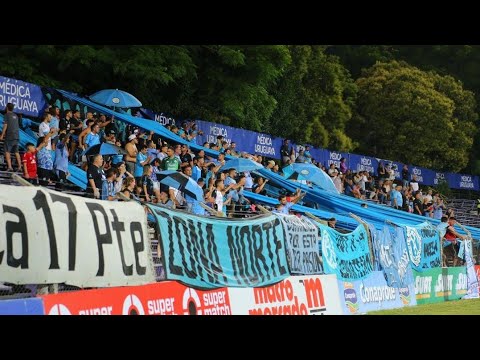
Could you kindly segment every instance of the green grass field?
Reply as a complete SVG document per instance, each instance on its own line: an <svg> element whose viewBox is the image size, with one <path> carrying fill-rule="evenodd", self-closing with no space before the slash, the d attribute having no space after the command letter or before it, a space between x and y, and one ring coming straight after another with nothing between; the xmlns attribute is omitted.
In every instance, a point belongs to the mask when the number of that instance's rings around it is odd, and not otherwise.
<svg viewBox="0 0 480 360"><path fill-rule="evenodd" d="M367 313L370 315L480 315L480 299L474 299L472 300L464 300L452 301L435 304L418 305L413 307L408 307L396 309L378 311Z"/></svg>

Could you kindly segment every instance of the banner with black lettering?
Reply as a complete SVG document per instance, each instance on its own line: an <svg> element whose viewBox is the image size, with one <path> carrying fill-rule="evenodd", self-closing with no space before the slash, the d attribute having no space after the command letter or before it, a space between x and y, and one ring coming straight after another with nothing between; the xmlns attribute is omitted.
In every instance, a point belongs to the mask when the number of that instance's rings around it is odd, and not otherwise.
<svg viewBox="0 0 480 360"><path fill-rule="evenodd" d="M19 187L0 184L0 281L19 284L65 283L81 287L104 287L147 284L155 281L146 221L145 211L140 204L92 200L48 190L41 187Z"/></svg>
<svg viewBox="0 0 480 360"><path fill-rule="evenodd" d="M300 218L294 215L275 214L281 221L283 225L285 233L285 242L287 250L287 257L290 273L304 275L323 274L323 270L319 254L319 245L320 237L318 227L305 217Z"/></svg>
<svg viewBox="0 0 480 360"><path fill-rule="evenodd" d="M270 285L280 281L289 276L287 260L285 251L283 227L279 219L273 215L267 215L248 219L206 218L179 211L175 211L162 207L148 205L156 217L159 228L166 279L177 280L189 285L200 288L233 287L254 287Z"/></svg>
<svg viewBox="0 0 480 360"><path fill-rule="evenodd" d="M353 231L346 234L337 232L336 230L327 226L316 222L315 224L321 229L322 255L324 270L326 274L336 274L338 279L347 280L360 280L370 274L373 270L372 263L368 241L368 236L364 226L360 225Z"/></svg>

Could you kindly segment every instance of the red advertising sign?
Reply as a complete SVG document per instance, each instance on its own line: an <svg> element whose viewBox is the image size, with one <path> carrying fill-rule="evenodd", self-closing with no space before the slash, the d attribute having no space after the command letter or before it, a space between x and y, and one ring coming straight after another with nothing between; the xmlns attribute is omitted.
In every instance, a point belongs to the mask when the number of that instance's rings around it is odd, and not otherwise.
<svg viewBox="0 0 480 360"><path fill-rule="evenodd" d="M45 313L49 315L196 315L231 315L231 311L229 295L226 288L206 291L196 290L173 281L164 282L140 286L110 288L70 292L43 296Z"/></svg>

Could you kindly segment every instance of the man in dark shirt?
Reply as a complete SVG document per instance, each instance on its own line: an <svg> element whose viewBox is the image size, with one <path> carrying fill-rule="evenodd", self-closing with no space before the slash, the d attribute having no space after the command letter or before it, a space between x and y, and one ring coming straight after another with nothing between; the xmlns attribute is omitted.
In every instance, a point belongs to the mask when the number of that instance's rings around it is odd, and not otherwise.
<svg viewBox="0 0 480 360"><path fill-rule="evenodd" d="M409 172L408 165L405 164L402 170L402 177L403 187L404 189L408 187L410 178L410 174Z"/></svg>
<svg viewBox="0 0 480 360"><path fill-rule="evenodd" d="M93 198L100 199L101 195L102 186L103 182L106 178L102 167L103 163L103 159L102 155L98 154L93 157L93 160L91 164L89 164L87 171L87 194L93 194Z"/></svg>
<svg viewBox="0 0 480 360"><path fill-rule="evenodd" d="M287 163L290 158L290 153L289 144L287 139L285 139L282 145L280 150L282 158L282 163L283 165L287 164Z"/></svg>
<svg viewBox="0 0 480 360"><path fill-rule="evenodd" d="M423 202L420 198L420 192L417 192L415 195L415 199L413 203L413 213L418 215L423 216L424 208Z"/></svg>
<svg viewBox="0 0 480 360"><path fill-rule="evenodd" d="M12 103L8 103L6 107L6 113L4 117L4 122L2 134L0 136L0 140L4 140L4 148L7 165L8 166L7 171L13 171L11 160L11 152L15 153L16 159L17 161L18 171L22 172L22 164L19 152L18 142L19 140L19 125L18 116L13 112L14 106Z"/></svg>
<svg viewBox="0 0 480 360"><path fill-rule="evenodd" d="M182 170L186 167L188 166L193 167L193 158L190 154L189 151L189 147L186 145L182 145L181 147L181 151L180 158L181 162L180 166Z"/></svg>
<svg viewBox="0 0 480 360"><path fill-rule="evenodd" d="M71 128L71 124L72 112L71 110L66 110L64 116L64 118L60 120L59 125L60 133L65 133L69 132Z"/></svg>

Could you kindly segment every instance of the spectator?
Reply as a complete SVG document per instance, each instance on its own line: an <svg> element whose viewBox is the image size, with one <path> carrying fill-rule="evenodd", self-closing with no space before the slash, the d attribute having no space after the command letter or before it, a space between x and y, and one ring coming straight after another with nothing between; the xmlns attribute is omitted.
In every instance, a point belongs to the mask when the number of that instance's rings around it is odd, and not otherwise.
<svg viewBox="0 0 480 360"><path fill-rule="evenodd" d="M55 153L55 157L54 168L58 179L60 183L66 183L67 179L69 175L68 168L68 145L71 136L74 130L70 130L67 134L63 133L59 136L59 141L56 147Z"/></svg>
<svg viewBox="0 0 480 360"><path fill-rule="evenodd" d="M138 152L136 160L134 176L137 182L138 183L136 184L141 183L141 179L144 173L144 166L148 165L152 159L150 156L147 156L147 147L146 145L142 145L140 149L140 152Z"/></svg>
<svg viewBox="0 0 480 360"><path fill-rule="evenodd" d="M273 160L269 160L266 167L264 168L271 171L272 171L272 170L275 165L275 161Z"/></svg>
<svg viewBox="0 0 480 360"><path fill-rule="evenodd" d="M128 172L127 173L125 162L122 161L114 165L118 171L117 177L115 181L115 192L119 194L122 190L125 179L129 177L133 177L133 175Z"/></svg>
<svg viewBox="0 0 480 360"><path fill-rule="evenodd" d="M252 190L254 193L266 196L267 195L267 191L264 188L265 185L268 181L268 179L264 179L263 177L258 177L255 179L255 183L253 186Z"/></svg>
<svg viewBox="0 0 480 360"><path fill-rule="evenodd" d="M147 202L151 202L152 201L152 197L154 194L157 200L157 202L160 197L160 191L159 186L154 186L154 182L152 180L153 167L149 164L145 164L143 167L143 174L141 178L141 182L145 196L145 198Z"/></svg>
<svg viewBox="0 0 480 360"><path fill-rule="evenodd" d="M413 213L418 215L423 216L424 212L424 208L422 200L420 199L421 195L420 192L416 192L415 195L415 199L413 203Z"/></svg>
<svg viewBox="0 0 480 360"><path fill-rule="evenodd" d="M388 177L385 166L384 165L383 161L380 161L377 170L377 174L380 180L381 179L386 179Z"/></svg>
<svg viewBox="0 0 480 360"><path fill-rule="evenodd" d="M287 165L290 159L290 153L289 144L289 140L285 139L281 147L280 151L282 158L282 163L283 165Z"/></svg>
<svg viewBox="0 0 480 360"><path fill-rule="evenodd" d="M401 191L402 191L402 187L401 185L397 185L396 187L392 189L391 194L391 199L392 207L393 207L398 210L402 210L403 206L403 199Z"/></svg>
<svg viewBox="0 0 480 360"><path fill-rule="evenodd" d="M346 162L346 158L342 157L340 160L340 172L343 172L341 173L346 174L348 169L347 166Z"/></svg>
<svg viewBox="0 0 480 360"><path fill-rule="evenodd" d="M85 144L85 140L88 134L91 132L93 124L95 124L94 120L92 119L88 119L87 122L87 127L83 130L82 131L79 136L79 145L82 150L86 150L87 149L87 145Z"/></svg>
<svg viewBox="0 0 480 360"><path fill-rule="evenodd" d="M312 163L312 156L310 152L310 147L311 146L307 145L305 147L304 155L306 164L307 163Z"/></svg>
<svg viewBox="0 0 480 360"><path fill-rule="evenodd" d="M169 170L178 171L180 168L180 162L175 156L175 151L174 149L171 145L167 150L167 156L162 162L161 166L162 170Z"/></svg>
<svg viewBox="0 0 480 360"><path fill-rule="evenodd" d="M17 163L17 170L22 173L22 163L19 152L18 143L20 138L19 133L19 124L18 115L13 112L15 106L11 103L8 103L6 107L6 113L4 119L2 134L0 136L0 140L4 140L4 147L5 155L7 163L7 171L13 171L11 159L11 153L13 152L15 155ZM41 136L48 134L49 130L47 133Z"/></svg>
<svg viewBox="0 0 480 360"><path fill-rule="evenodd" d="M124 182L123 189L122 187L122 192L127 198L135 200L140 201L139 197L136 196L134 192L136 188L136 182L134 178L132 177L127 177Z"/></svg>
<svg viewBox="0 0 480 360"><path fill-rule="evenodd" d="M301 148L299 151L298 155L295 160L296 163L305 163L306 161L305 155L304 154L304 150Z"/></svg>
<svg viewBox="0 0 480 360"><path fill-rule="evenodd" d="M412 180L410 183L410 187L411 186L414 193L415 193L419 191L419 185L417 180L417 176L415 175L413 175Z"/></svg>
<svg viewBox="0 0 480 360"><path fill-rule="evenodd" d="M93 123L91 126L91 131L86 135L85 140L85 145L87 151L90 147L97 145L101 143L99 134L100 128L98 124Z"/></svg>
<svg viewBox="0 0 480 360"><path fill-rule="evenodd" d="M114 181L116 179L117 175L117 169L113 168L111 168L107 171L106 176L106 178L102 183L101 199L104 200L112 201L116 200L116 193Z"/></svg>
<svg viewBox="0 0 480 360"><path fill-rule="evenodd" d="M447 256L449 255L453 257L453 266L457 266L462 259L457 256L459 252L460 248L460 244L461 242L457 239L462 239L463 241L467 237L456 232L454 228L456 221L455 217L450 217L448 220L448 227L447 225L445 236L444 235L445 241L444 252Z"/></svg>
<svg viewBox="0 0 480 360"><path fill-rule="evenodd" d="M37 185L38 183L37 164L37 160L36 155L41 149L47 145L49 137L53 134L53 130L52 132L47 134L46 136L41 138L42 139L36 147L31 143L26 143L26 151L23 156L24 173L24 177L32 183L32 184Z"/></svg>
<svg viewBox="0 0 480 360"><path fill-rule="evenodd" d="M87 171L87 194L93 195L94 198L99 199L101 198L101 192L103 181L105 180L105 176L102 165L103 165L103 159L102 155L98 154L93 156L93 160L91 164L89 164Z"/></svg>
<svg viewBox="0 0 480 360"><path fill-rule="evenodd" d="M168 192L162 191L160 193L160 198L158 204L165 206L168 208L175 209L173 201L170 199L167 193Z"/></svg>
<svg viewBox="0 0 480 360"><path fill-rule="evenodd" d="M54 135L51 138L52 150L56 150L56 145L59 139L58 139L60 127L59 125L60 123L60 110L58 107L54 106L50 108L51 120L49 125L52 130L52 127L55 131Z"/></svg>
<svg viewBox="0 0 480 360"><path fill-rule="evenodd" d="M289 214L290 208L298 202L303 196L300 191L302 191L298 188L295 194L295 195L290 198L290 201L287 201L287 199L286 195L280 195L278 199L281 205L283 205L283 208L281 209L281 213L285 214Z"/></svg>
<svg viewBox="0 0 480 360"><path fill-rule="evenodd" d="M135 134L131 134L128 138L129 142L125 145L125 149L127 153L125 156L126 164L127 171L132 174L134 174L135 170L135 165L137 161L138 150L136 144L138 144L138 140Z"/></svg>
<svg viewBox="0 0 480 360"><path fill-rule="evenodd" d="M409 166L405 164L403 167L402 172L402 176L403 188L407 188L409 184L410 174L408 167Z"/></svg>
<svg viewBox="0 0 480 360"><path fill-rule="evenodd" d="M42 121L40 125L39 126L39 134L38 132L39 137L41 137L45 136L50 132L50 128L49 124L51 120L51 116L49 112L45 112L43 116L42 117ZM49 151L50 150L52 149L51 144L51 139L49 139L46 147Z"/></svg>

